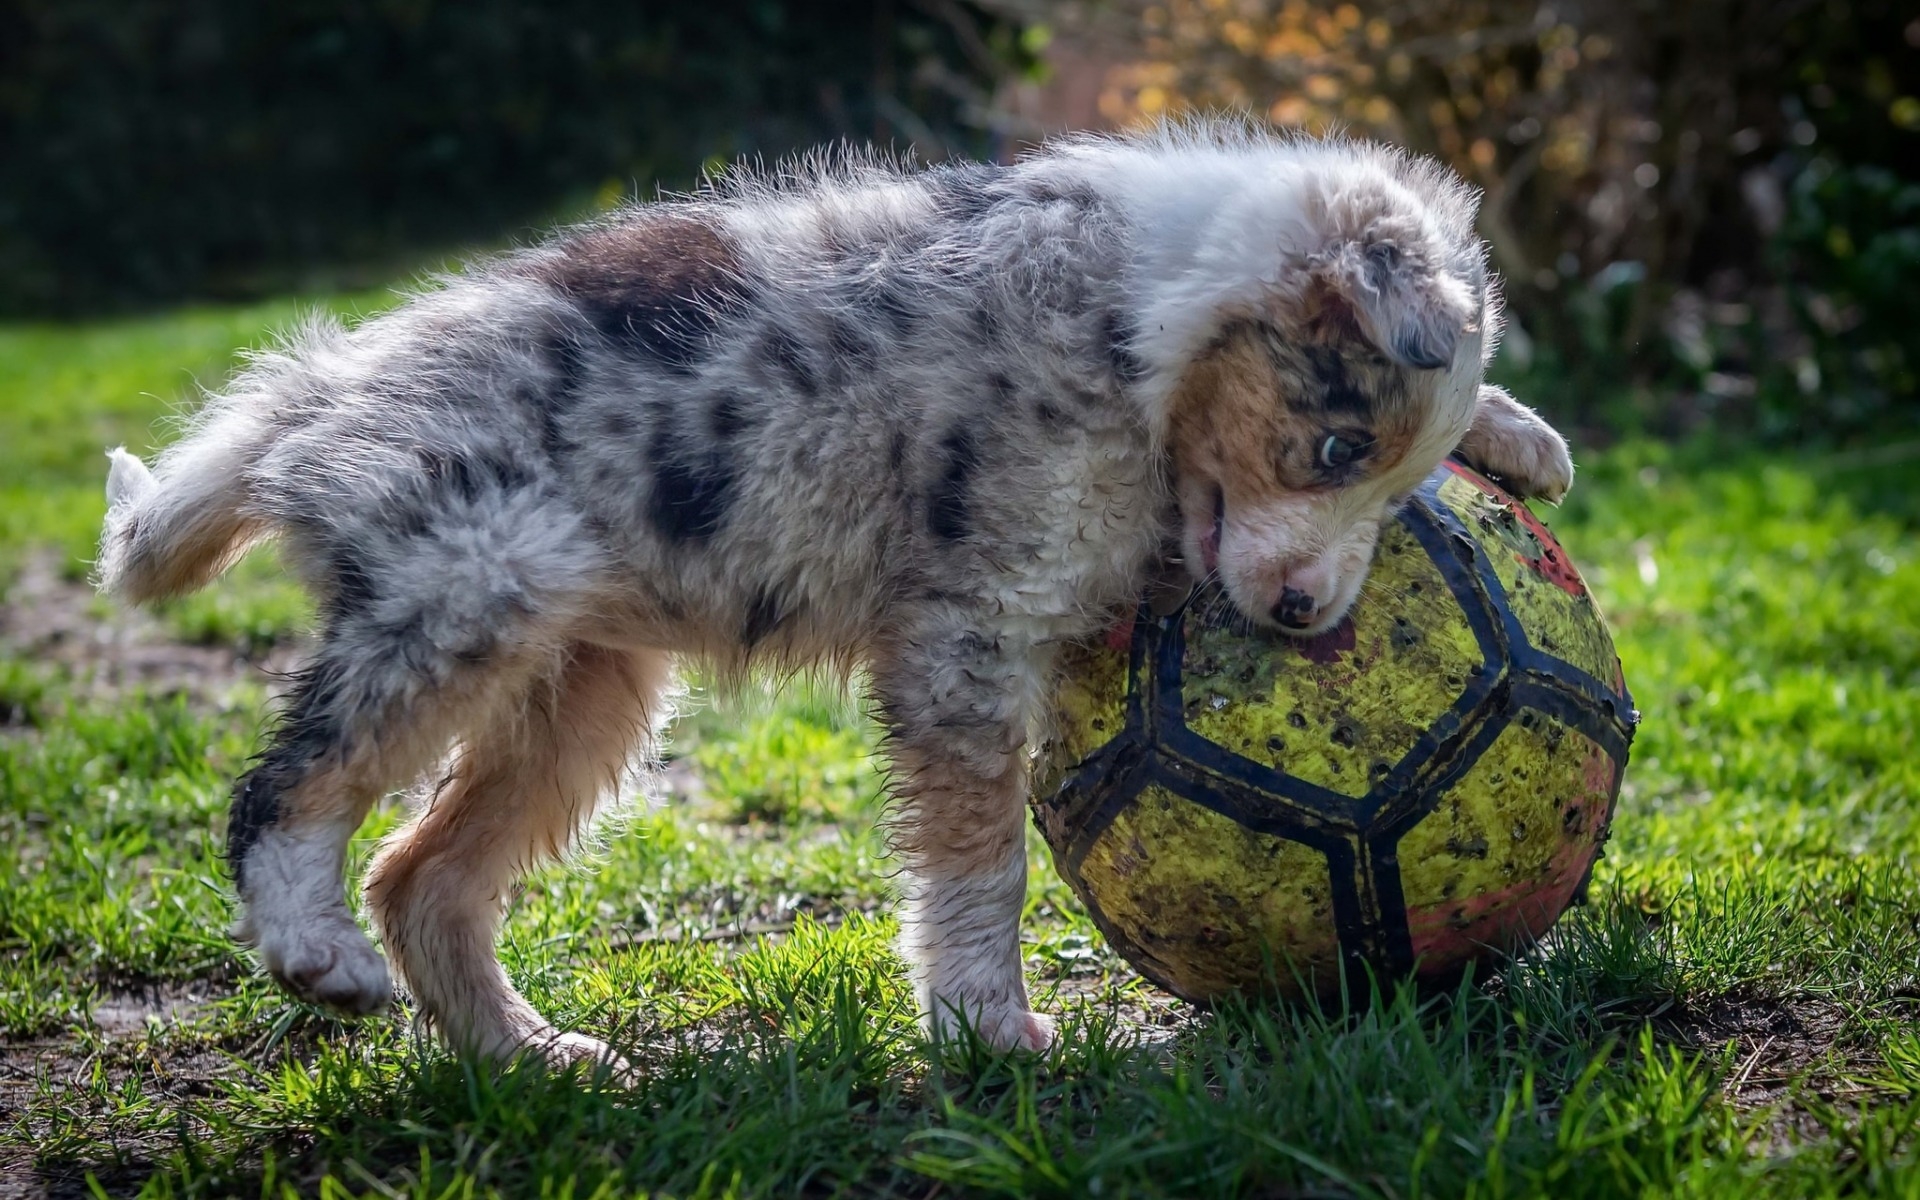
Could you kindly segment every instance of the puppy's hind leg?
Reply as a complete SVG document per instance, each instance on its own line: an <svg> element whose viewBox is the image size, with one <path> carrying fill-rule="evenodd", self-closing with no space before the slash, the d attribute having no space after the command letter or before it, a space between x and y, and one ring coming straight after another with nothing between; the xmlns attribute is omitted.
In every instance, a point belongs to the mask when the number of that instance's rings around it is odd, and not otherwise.
<svg viewBox="0 0 1920 1200"><path fill-rule="evenodd" d="M515 990L495 954L495 940L513 884L543 860L561 856L590 822L599 802L613 790L630 755L649 738L662 718L671 662L660 652L631 653L582 644L570 648L556 674L536 680L523 698L466 735L450 777L411 823L382 847L368 877L367 898L382 939L427 1020L454 1048L498 1061L526 1051L561 1066L577 1062L618 1064L608 1046L584 1035L559 1033Z"/></svg>
<svg viewBox="0 0 1920 1200"><path fill-rule="evenodd" d="M347 844L373 804L390 789L410 782L442 755L455 730L470 721L467 711L484 705L526 665L509 662L463 665L433 681L437 663L404 631L369 640L364 633L342 638L337 623L293 694L272 743L235 788L228 829L228 858L242 905L235 936L255 946L267 971L296 997L355 1013L371 1013L386 1005L391 990L387 967L359 928L346 902L343 875Z"/></svg>

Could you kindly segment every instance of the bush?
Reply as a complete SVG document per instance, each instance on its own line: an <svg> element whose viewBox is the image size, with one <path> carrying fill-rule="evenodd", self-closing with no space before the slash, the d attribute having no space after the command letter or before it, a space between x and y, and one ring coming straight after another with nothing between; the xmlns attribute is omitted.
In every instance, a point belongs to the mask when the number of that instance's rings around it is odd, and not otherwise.
<svg viewBox="0 0 1920 1200"><path fill-rule="evenodd" d="M370 281L421 245L449 249L527 221L546 221L561 201L692 182L707 161L744 155L774 156L827 137L909 141L936 157L951 147L982 148L984 100L1000 69L1019 54L1011 28L957 2L923 10L884 0L861 5L802 0L707 0L699 5L502 0L17 0L0 10L0 138L8 162L0 177L0 313L62 314L191 296L232 296L285 288L317 264L362 264Z"/></svg>
<svg viewBox="0 0 1920 1200"><path fill-rule="evenodd" d="M1318 130L1342 125L1441 156L1486 190L1482 221L1520 329L1506 367L1553 389L1564 415L1621 421L1669 433L1713 419L1784 435L1861 432L1914 420L1915 365L1900 303L1920 287L1914 190L1920 177L1920 18L1894 0L1553 0L1136 0L1123 4L1136 53L1112 74L1102 111L1119 123L1187 108L1250 108L1277 124Z"/></svg>

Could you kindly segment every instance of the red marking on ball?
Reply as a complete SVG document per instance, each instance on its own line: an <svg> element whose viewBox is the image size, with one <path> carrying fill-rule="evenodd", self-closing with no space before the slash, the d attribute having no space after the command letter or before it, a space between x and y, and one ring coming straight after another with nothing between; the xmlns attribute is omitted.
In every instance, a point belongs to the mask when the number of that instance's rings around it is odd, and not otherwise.
<svg viewBox="0 0 1920 1200"><path fill-rule="evenodd" d="M1430 963L1452 964L1473 957L1486 947L1509 953L1527 946L1545 934L1566 909L1595 860L1601 839L1584 836L1586 831L1605 826L1615 783L1616 763L1598 746L1590 743L1582 771L1584 792L1573 799L1562 818L1568 832L1577 827L1582 835L1565 837L1539 872L1503 887L1435 905L1408 907L1407 914L1415 957Z"/></svg>
<svg viewBox="0 0 1920 1200"><path fill-rule="evenodd" d="M1449 460L1444 465L1449 470L1489 495L1507 509L1541 547L1542 553L1536 557L1516 552L1515 559L1572 596L1585 597L1587 590L1579 573L1550 531L1525 504L1518 501L1491 480L1463 464Z"/></svg>
<svg viewBox="0 0 1920 1200"><path fill-rule="evenodd" d="M1330 665L1340 660L1343 655L1355 648L1357 633L1350 615L1331 629L1309 638L1296 640L1292 644L1302 656L1319 665Z"/></svg>

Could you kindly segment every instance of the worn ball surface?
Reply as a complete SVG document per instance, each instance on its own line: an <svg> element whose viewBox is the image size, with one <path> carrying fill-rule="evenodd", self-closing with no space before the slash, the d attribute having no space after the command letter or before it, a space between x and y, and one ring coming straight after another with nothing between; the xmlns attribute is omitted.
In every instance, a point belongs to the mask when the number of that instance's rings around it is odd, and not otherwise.
<svg viewBox="0 0 1920 1200"><path fill-rule="evenodd" d="M1636 718L1609 632L1577 570L1543 525L1521 504L1468 468L1449 461L1382 532L1370 580L1349 618L1328 633L1303 641L1248 626L1219 594L1197 591L1166 616L1147 610L1104 640L1072 651L1053 732L1044 747L1033 808L1059 868L1112 943L1150 980L1197 1003L1246 989L1336 995L1345 981L1448 978L1485 953L1511 950L1543 934L1580 892L1607 836Z"/></svg>

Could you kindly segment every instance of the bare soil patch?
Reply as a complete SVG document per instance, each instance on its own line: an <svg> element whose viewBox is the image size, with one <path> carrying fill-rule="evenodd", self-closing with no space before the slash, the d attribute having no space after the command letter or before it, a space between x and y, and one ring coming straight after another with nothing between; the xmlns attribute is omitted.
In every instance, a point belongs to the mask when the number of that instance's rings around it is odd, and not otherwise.
<svg viewBox="0 0 1920 1200"><path fill-rule="evenodd" d="M135 1192L150 1170L143 1165L176 1136L171 1128L164 1135L124 1126L102 1110L102 1098L134 1086L146 1100L170 1110L190 1126L194 1123L185 1101L215 1094L220 1081L240 1072L229 1048L193 1034L191 1027L206 1015L223 990L213 981L153 983L100 994L88 1015L88 1025L57 1036L0 1040L0 1119L11 1135L0 1151L0 1200L55 1200L92 1195L86 1178L91 1173L111 1195ZM98 1146L85 1160L44 1158L40 1145L61 1110L102 1116ZM49 1106L48 1096L65 1098Z"/></svg>
<svg viewBox="0 0 1920 1200"><path fill-rule="evenodd" d="M1781 997L1736 993L1701 1001L1665 1015L1654 1023L1658 1036L1674 1045L1711 1056L1731 1049L1731 1066L1721 1088L1726 1101L1744 1112L1766 1114L1760 1141L1780 1151L1827 1135L1812 1109L1830 1105L1842 1110L1872 1101L1879 1089L1860 1081L1882 1065L1877 1055L1848 1035L1854 1015L1838 1003L1814 997Z"/></svg>
<svg viewBox="0 0 1920 1200"><path fill-rule="evenodd" d="M293 660L292 647L278 647L262 659L252 657L231 646L194 644L175 638L160 619L145 611L108 603L84 583L65 576L60 555L44 551L30 555L0 601L0 652L56 671L66 680L68 693L82 700L112 700L136 690L160 698L184 696L195 706L212 709L230 706L238 689L285 670ZM0 711L0 726L16 726L24 722L24 713Z"/></svg>

